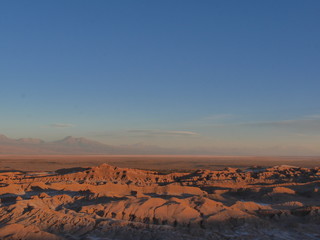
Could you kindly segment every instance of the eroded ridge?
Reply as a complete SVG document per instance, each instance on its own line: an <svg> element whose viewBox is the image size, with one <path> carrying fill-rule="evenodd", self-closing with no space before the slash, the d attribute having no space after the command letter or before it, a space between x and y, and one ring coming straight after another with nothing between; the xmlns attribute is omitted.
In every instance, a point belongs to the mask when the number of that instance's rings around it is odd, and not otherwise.
<svg viewBox="0 0 320 240"><path fill-rule="evenodd" d="M268 168L253 167L243 170L232 168L217 171L199 170L187 173L177 173L163 174L153 171L123 168L103 164L97 167L62 169L52 172L36 172L4 171L0 173L0 196L1 200L0 217L0 239L7 239L176 239L320 239L320 231L318 227L320 220L320 168L302 168L284 165Z"/></svg>

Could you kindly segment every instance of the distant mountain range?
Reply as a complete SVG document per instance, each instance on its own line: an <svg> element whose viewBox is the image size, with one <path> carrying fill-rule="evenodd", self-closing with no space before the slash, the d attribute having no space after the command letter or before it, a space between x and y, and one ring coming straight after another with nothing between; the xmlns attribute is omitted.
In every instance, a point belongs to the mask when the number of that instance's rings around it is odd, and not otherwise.
<svg viewBox="0 0 320 240"><path fill-rule="evenodd" d="M208 148L190 148L186 149L180 148L168 148L151 145L140 144L124 145L116 146L104 144L97 141L90 140L82 137L75 137L69 136L57 141L48 142L35 138L28 138L12 139L0 134L0 154L33 155L39 155L43 154L54 155L64 154L77 155L89 155L93 154L100 155L261 155L284 156L320 156L319 151L315 151L307 148L296 146L292 147L288 146L276 146L274 147L257 149L253 148L220 148L216 147Z"/></svg>
<svg viewBox="0 0 320 240"><path fill-rule="evenodd" d="M0 154L107 154L105 155L119 154L123 155L128 154L178 154L174 149L170 149L162 148L155 146L148 146L139 144L120 146L114 146L101 143L97 141L90 140L82 137L78 138L70 136L64 138L60 140L51 142L46 142L40 139L34 138L27 138L13 139L6 136L0 134Z"/></svg>

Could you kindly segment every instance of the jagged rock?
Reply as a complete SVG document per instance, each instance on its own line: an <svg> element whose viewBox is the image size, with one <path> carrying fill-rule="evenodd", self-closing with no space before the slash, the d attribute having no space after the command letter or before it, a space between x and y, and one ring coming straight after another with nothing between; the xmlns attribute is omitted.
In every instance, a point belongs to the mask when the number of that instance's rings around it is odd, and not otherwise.
<svg viewBox="0 0 320 240"><path fill-rule="evenodd" d="M190 173L180 173L160 174L156 172L116 167L103 164L97 167L77 168L57 170L55 174L35 173L30 174L18 171L6 172L0 176L0 239L92 239L100 237L106 239L226 239L255 239L259 236L264 236L264 239L282 238L280 233L284 231L293 239L317 239L320 234L319 230L305 230L305 234L287 230L287 225L303 229L312 229L303 227L320 223L320 211L318 205L320 200L319 187L320 177L318 168L308 169L289 166L280 166L264 169L251 168L244 170L227 168L221 171L197 170ZM274 231L273 236L267 234L268 231Z"/></svg>

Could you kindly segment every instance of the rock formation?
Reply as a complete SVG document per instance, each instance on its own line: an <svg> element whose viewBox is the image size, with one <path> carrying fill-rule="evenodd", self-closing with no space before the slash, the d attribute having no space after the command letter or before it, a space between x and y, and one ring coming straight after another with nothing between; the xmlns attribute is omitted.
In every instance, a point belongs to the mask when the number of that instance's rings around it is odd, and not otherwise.
<svg viewBox="0 0 320 240"><path fill-rule="evenodd" d="M249 168L245 170L230 168L218 171L198 170L187 173L178 173L162 174L158 172L115 167L105 164L95 167L63 169L52 172L37 173L33 172L5 171L0 172L0 239L7 239L156 239L305 239L320 239L319 225L320 221L320 168L300 168L292 166L278 166L270 168Z"/></svg>

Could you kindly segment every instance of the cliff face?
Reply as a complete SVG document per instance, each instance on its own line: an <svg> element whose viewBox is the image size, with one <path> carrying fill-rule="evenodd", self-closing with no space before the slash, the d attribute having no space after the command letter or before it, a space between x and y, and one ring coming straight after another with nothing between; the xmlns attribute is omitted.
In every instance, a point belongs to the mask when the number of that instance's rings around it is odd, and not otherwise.
<svg viewBox="0 0 320 240"><path fill-rule="evenodd" d="M317 226L320 222L320 168L299 168L291 166L279 166L264 169L260 168L243 170L230 168L221 171L199 170L189 173L173 173L164 175L157 172L115 167L105 164L95 167L63 169L54 172L37 172L3 171L0 175L0 196L1 200L0 217L0 239L7 239L201 239L319 239L320 232Z"/></svg>

